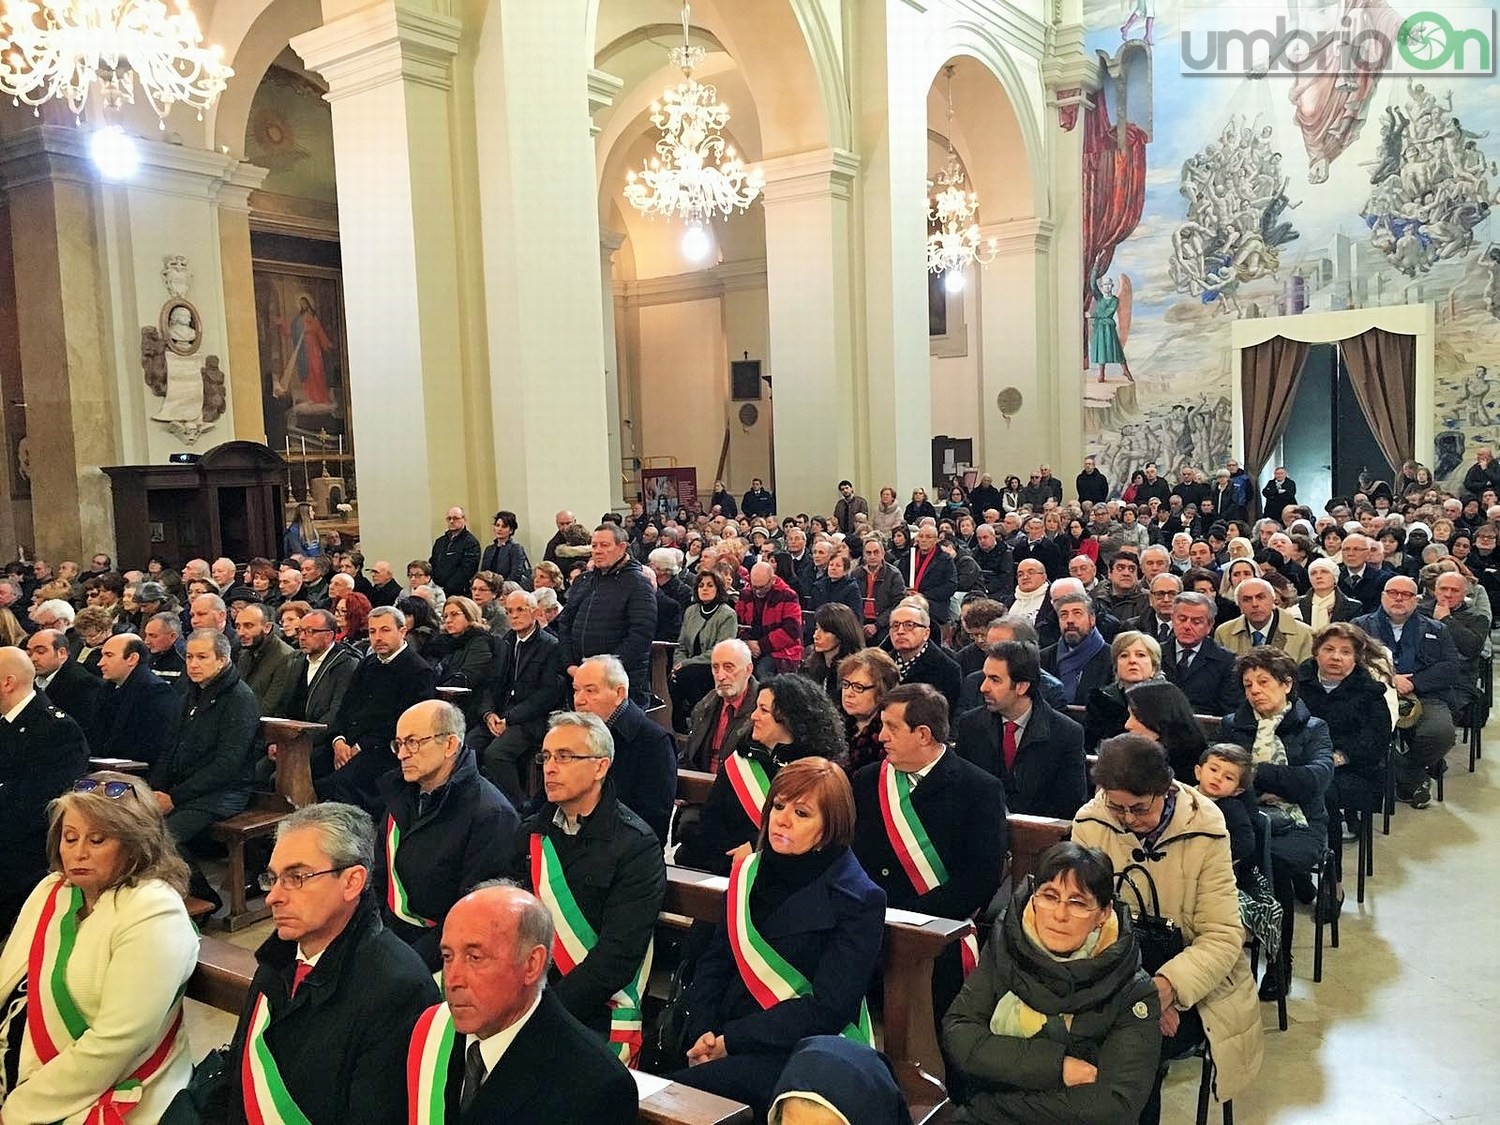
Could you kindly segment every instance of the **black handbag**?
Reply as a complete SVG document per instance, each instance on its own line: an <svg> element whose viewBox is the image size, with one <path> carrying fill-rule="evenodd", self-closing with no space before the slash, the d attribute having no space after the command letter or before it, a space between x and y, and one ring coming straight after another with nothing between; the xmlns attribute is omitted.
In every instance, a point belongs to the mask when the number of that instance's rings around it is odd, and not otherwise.
<svg viewBox="0 0 1500 1125"><path fill-rule="evenodd" d="M1138 909L1133 911L1134 930L1140 952L1142 967L1149 975L1155 975L1164 964L1183 952L1185 945L1181 928L1174 920L1161 915L1158 895L1153 878L1147 868L1139 864L1131 864L1119 872L1116 878L1116 896L1122 898L1127 884L1135 897ZM1132 877L1133 872L1140 872L1149 888L1151 902L1149 912L1141 889Z"/></svg>

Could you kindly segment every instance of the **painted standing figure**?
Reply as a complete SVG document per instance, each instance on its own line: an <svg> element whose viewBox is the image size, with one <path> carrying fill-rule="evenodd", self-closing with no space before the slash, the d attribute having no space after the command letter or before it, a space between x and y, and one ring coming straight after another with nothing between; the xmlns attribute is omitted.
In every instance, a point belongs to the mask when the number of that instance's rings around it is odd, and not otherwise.
<svg viewBox="0 0 1500 1125"><path fill-rule="evenodd" d="M1126 379L1134 383L1125 355L1116 319L1122 301L1115 294L1115 284L1111 278L1091 280L1091 290L1094 299L1092 309L1088 315L1091 322L1089 341L1090 361L1098 366L1098 382L1105 382L1106 365L1119 364Z"/></svg>

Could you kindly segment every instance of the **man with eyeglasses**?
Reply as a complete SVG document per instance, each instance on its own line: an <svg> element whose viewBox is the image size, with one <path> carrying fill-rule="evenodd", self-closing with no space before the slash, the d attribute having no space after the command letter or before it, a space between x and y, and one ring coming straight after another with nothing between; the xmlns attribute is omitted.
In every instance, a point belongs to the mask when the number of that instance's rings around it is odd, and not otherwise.
<svg viewBox="0 0 1500 1125"><path fill-rule="evenodd" d="M1378 543L1363 535L1356 533L1345 538L1342 546L1339 585L1346 595L1368 607L1380 605L1382 589L1395 572L1384 568L1380 563L1370 563L1372 548L1378 547Z"/></svg>
<svg viewBox="0 0 1500 1125"><path fill-rule="evenodd" d="M651 827L619 801L608 778L615 746L605 722L585 711L554 712L538 758L547 801L522 823L517 839L513 877L545 903L559 932L553 948L568 953L549 971L549 986L566 1009L585 1025L618 1046L627 1064L637 1056L640 1044L640 1006L650 969L652 938L665 893L666 873L661 845Z"/></svg>
<svg viewBox="0 0 1500 1125"><path fill-rule="evenodd" d="M1125 627L1143 632L1157 639L1158 643L1164 645L1172 638L1172 615L1175 598L1183 590L1183 579L1173 573L1160 573L1149 581L1148 607L1137 619L1125 623Z"/></svg>
<svg viewBox="0 0 1500 1125"><path fill-rule="evenodd" d="M275 929L256 951L257 966L226 1061L227 1111L206 1118L234 1123L304 1121L314 1125L403 1125L407 1121L406 1068L409 1039L422 1012L441 998L430 971L418 954L382 925L377 899L367 891L375 861L375 829L364 810L328 801L298 810L280 822L268 870L260 877Z"/></svg>
<svg viewBox="0 0 1500 1125"><path fill-rule="evenodd" d="M963 677L956 660L943 649L940 643L932 639L932 620L927 609L909 600L892 610L890 635L883 647L895 660L903 683L927 683L937 688L952 707L956 707L962 686Z"/></svg>
<svg viewBox="0 0 1500 1125"><path fill-rule="evenodd" d="M323 725L325 729L310 733L311 750L310 759L312 777L315 784L331 775L335 768L332 727L361 659L348 648L334 643L337 630L333 615L328 609L313 609L299 619L294 633L299 652L294 662L290 686L282 712L289 718ZM267 746L267 756L260 769L261 780L268 780L273 774L277 748L272 744Z"/></svg>
<svg viewBox="0 0 1500 1125"><path fill-rule="evenodd" d="M1419 615L1417 582L1404 574L1390 577L1380 594L1380 609L1355 619L1353 623L1389 649L1395 669L1395 683L1403 719L1419 704L1421 710L1414 721L1400 729L1401 741L1394 759L1396 797L1419 810L1431 802L1430 776L1446 768L1445 756L1457 739L1452 713L1457 703L1454 694L1459 672L1459 653L1450 628L1442 621Z"/></svg>
<svg viewBox="0 0 1500 1125"><path fill-rule="evenodd" d="M629 677L619 659L608 655L591 657L580 665L572 680L574 709L595 715L609 727L615 749L609 774L619 800L649 825L664 845L677 789L677 759L672 736L629 698Z"/></svg>
<svg viewBox="0 0 1500 1125"><path fill-rule="evenodd" d="M386 813L376 824L381 839L372 881L385 925L419 954L432 972L441 967L440 938L446 914L459 899L486 880L501 878L510 868L520 819L507 797L479 774L473 750L464 745L465 724L461 710L443 700L427 700L409 707L400 717L391 746L399 765L378 782Z"/></svg>
<svg viewBox="0 0 1500 1125"><path fill-rule="evenodd" d="M45 843L48 831L47 804L87 770L89 750L81 727L34 688L35 668L23 649L3 646L0 650L0 932L8 932L31 890L47 871Z"/></svg>
<svg viewBox="0 0 1500 1125"><path fill-rule="evenodd" d="M482 549L477 537L468 529L466 513L462 507L455 506L447 510L445 519L446 530L434 543L430 557L432 581L448 596L467 596L470 583L479 569Z"/></svg>

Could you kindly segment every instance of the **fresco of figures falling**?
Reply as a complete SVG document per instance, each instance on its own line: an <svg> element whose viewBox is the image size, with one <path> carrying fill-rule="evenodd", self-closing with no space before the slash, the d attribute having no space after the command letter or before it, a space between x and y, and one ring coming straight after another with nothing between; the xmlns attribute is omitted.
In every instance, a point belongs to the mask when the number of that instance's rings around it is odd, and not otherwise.
<svg viewBox="0 0 1500 1125"><path fill-rule="evenodd" d="M1334 31L1323 64L1291 73L1183 74L1181 33L1194 27L1195 9L1176 0L1084 0L1088 45L1104 69L1104 89L1076 126L1084 130L1083 216L1086 369L1081 373L1087 447L1117 487L1147 461L1211 468L1223 464L1232 448L1230 323L1233 319L1424 302L1434 304L1437 324L1435 449L1418 452L1439 479L1457 481L1476 444L1500 445L1500 221L1490 217L1500 188L1500 79L1438 71L1409 75L1336 47L1337 28L1362 27L1393 36L1412 13L1384 0L1324 0L1311 14Z"/></svg>

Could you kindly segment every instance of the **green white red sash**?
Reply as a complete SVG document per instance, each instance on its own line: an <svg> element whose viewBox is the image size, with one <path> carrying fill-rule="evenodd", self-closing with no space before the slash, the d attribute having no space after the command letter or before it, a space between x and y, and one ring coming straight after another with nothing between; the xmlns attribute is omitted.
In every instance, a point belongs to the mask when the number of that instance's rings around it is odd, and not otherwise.
<svg viewBox="0 0 1500 1125"><path fill-rule="evenodd" d="M447 1003L440 1003L426 1010L418 1020L411 1039L407 1061L408 1125L444 1125L446 1118L446 1083L456 1038L451 1012Z"/></svg>
<svg viewBox="0 0 1500 1125"><path fill-rule="evenodd" d="M76 945L79 912L85 901L81 890L59 878L47 896L29 949L27 1025L39 1062L48 1063L87 1032L90 1027L66 984L67 967ZM170 1027L148 1058L91 1106L83 1120L84 1125L121 1125L141 1100L144 1084L164 1067L178 1043L183 1017L179 998Z"/></svg>
<svg viewBox="0 0 1500 1125"><path fill-rule="evenodd" d="M812 984L768 943L754 926L749 905L751 891L760 861L760 854L755 852L736 860L731 869L726 904L730 944L745 987L765 1010L783 1001L810 996L813 991ZM862 999L857 1020L840 1032L845 1038L873 1047L873 1032L867 1005Z"/></svg>
<svg viewBox="0 0 1500 1125"><path fill-rule="evenodd" d="M564 977L580 965L598 942L598 936L583 914L567 884L563 868L552 841L544 834L532 834L530 841L530 853L532 884L537 897L546 905L554 921L555 933L552 956ZM654 943L648 943L643 961L634 978L610 999L610 1044L627 1067L638 1057L643 1038L641 1005L652 962Z"/></svg>
<svg viewBox="0 0 1500 1125"><path fill-rule="evenodd" d="M292 1099L279 1072L276 1062L265 1039L265 1032L270 1020L269 1003L265 993L260 993L256 998L244 1047L241 1075L242 1099L248 1125L310 1125L309 1121Z"/></svg>
<svg viewBox="0 0 1500 1125"><path fill-rule="evenodd" d="M393 817L388 814L387 819L385 844L387 875L386 905L392 915L408 924L424 928L434 928L437 922L415 914L410 908L406 890L396 867L396 858L401 836L401 832Z"/></svg>
<svg viewBox="0 0 1500 1125"><path fill-rule="evenodd" d="M745 813L758 831L762 823L762 814L769 787L770 779L764 766L736 751L725 760L721 768L728 778L729 782Z"/></svg>
<svg viewBox="0 0 1500 1125"><path fill-rule="evenodd" d="M948 882L950 875L914 807L909 774L894 768L888 760L881 763L878 790L881 810L889 842L918 895L924 895ZM978 938L972 933L961 939L960 954L965 978L978 965Z"/></svg>

